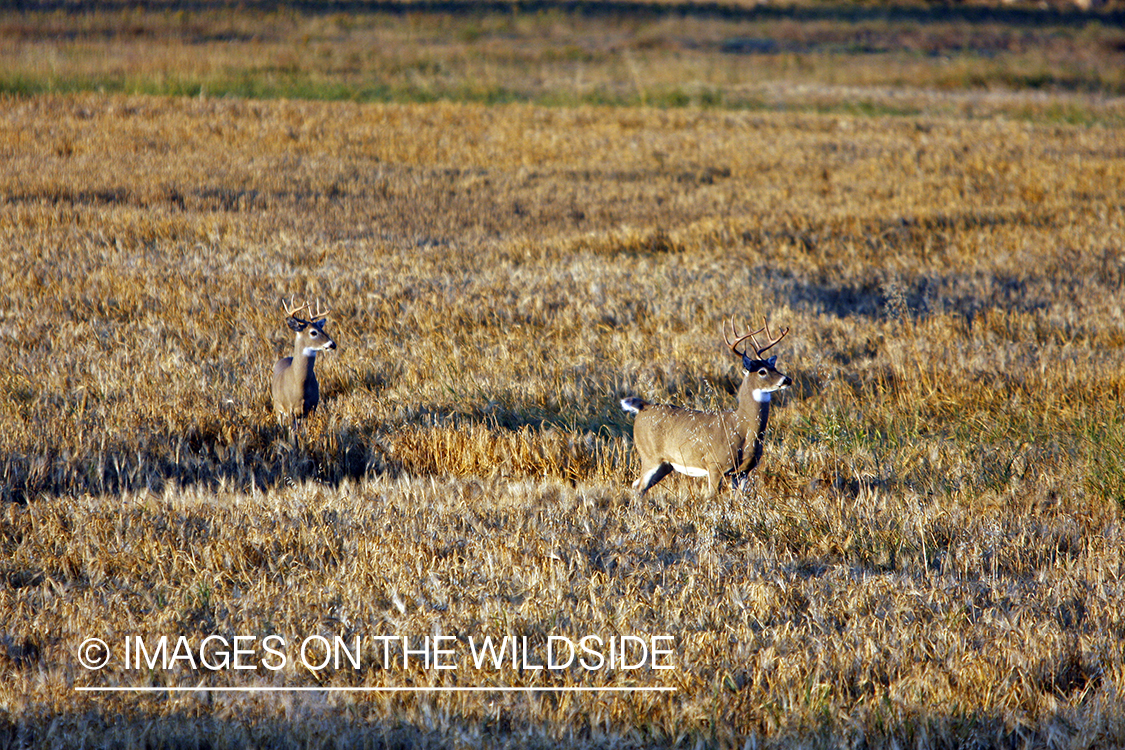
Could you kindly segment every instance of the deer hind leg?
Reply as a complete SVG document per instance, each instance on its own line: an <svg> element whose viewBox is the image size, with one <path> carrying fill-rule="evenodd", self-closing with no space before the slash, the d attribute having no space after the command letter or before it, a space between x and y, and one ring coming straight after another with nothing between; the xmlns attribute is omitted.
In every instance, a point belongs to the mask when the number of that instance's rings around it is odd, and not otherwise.
<svg viewBox="0 0 1125 750"><path fill-rule="evenodd" d="M668 463L660 463L655 466L649 467L642 466L642 471L640 477L633 483L633 487L638 490L641 496L642 496L652 487L673 471L672 465Z"/></svg>

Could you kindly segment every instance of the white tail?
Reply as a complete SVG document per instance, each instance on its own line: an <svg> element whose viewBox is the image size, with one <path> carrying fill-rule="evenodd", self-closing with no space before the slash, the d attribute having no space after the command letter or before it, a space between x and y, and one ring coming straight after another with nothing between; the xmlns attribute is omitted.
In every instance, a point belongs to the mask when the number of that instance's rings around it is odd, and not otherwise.
<svg viewBox="0 0 1125 750"><path fill-rule="evenodd" d="M274 410L280 422L289 421L291 425L315 411L319 403L319 386L314 370L315 358L318 351L336 349L336 342L323 330L330 311L321 311L318 299L316 313L312 314L308 303L294 307L285 306L287 324L295 333L292 355L279 360L274 367L271 391ZM310 315L309 321L296 315L303 310L308 310Z"/></svg>
<svg viewBox="0 0 1125 750"><path fill-rule="evenodd" d="M741 358L744 370L743 380L738 392L738 407L735 411L705 412L674 406L651 404L637 397L626 398L620 404L625 411L637 414L634 424L634 443L641 459L641 473L633 485L641 496L673 470L692 476L708 477L708 492L713 495L719 491L724 477L730 476L735 487L758 465L763 451L763 436L767 426L771 392L790 387L793 379L775 370L776 355L762 360L762 355L781 340L790 331L786 327L777 338L771 334L767 324L757 331L738 335L732 318L730 325L733 341L724 333L724 339L733 353ZM748 339L753 342L756 354L754 358L736 347ZM764 332L771 340L764 346L759 346L755 337Z"/></svg>

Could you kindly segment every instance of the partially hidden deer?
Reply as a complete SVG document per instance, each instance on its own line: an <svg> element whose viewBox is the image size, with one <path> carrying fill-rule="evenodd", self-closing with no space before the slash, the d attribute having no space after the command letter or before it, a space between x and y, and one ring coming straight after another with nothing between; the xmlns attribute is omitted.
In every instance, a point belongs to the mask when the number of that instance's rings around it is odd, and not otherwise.
<svg viewBox="0 0 1125 750"><path fill-rule="evenodd" d="M736 490L760 461L763 450L763 439L769 416L771 393L792 385L792 379L775 369L776 355L763 360L763 354L788 334L789 327L774 338L766 322L760 330L739 335L731 319L730 326L734 341L723 331L725 340L731 352L741 359L744 372L738 395L738 407L735 411L705 412L677 406L652 404L638 397L624 398L621 403L623 410L636 414L634 425L634 444L641 460L641 474L633 484L641 496L672 471L695 477L708 477L708 494L716 496L728 476ZM754 345L754 356L750 356L746 346L739 352L738 345L748 339ZM756 336L763 333L770 339L765 346L759 345Z"/></svg>
<svg viewBox="0 0 1125 750"><path fill-rule="evenodd" d="M316 354L321 351L336 349L336 343L324 329L329 311L321 311L318 299L316 314L312 313L308 303L295 307L285 306L287 326L295 333L292 355L279 359L274 368L271 391L274 410L282 425L287 421L294 427L300 419L308 416L315 411L319 403L319 386L314 369ZM308 310L310 320L297 316L304 310Z"/></svg>

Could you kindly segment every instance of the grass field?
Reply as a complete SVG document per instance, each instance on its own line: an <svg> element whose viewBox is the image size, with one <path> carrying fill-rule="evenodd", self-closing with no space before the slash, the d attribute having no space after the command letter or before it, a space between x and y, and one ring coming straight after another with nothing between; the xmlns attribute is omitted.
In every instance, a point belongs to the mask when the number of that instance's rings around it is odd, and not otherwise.
<svg viewBox="0 0 1125 750"><path fill-rule="evenodd" d="M940 69L902 40L947 38L961 21L757 20L652 15L462 14L319 15L290 11L197 15L149 8L81 14L7 12L0 17L5 94L0 112L0 610L0 747L668 746L763 747L1107 747L1125 744L1125 312L1125 168L1117 27L1093 16L1088 24L970 26L1007 43L989 56L961 48ZM796 385L775 400L764 459L747 493L706 497L704 480L671 476L639 502L630 487L638 466L620 399L627 394L700 408L732 408L741 373L720 338L730 316L794 329L775 353ZM318 358L323 408L296 440L276 425L267 399L272 362L289 346L280 303L291 296L325 300L338 349ZM671 652L639 666L543 668L547 644L636 637ZM671 692L508 692L90 693L76 687L673 688ZM360 644L357 659L317 670L302 665L300 645L318 638ZM529 644L523 661L476 664L471 649L488 636ZM1054 83L997 79L997 69L1026 69L1035 54ZM86 638L104 639L113 655L103 670L82 667ZM732 54L722 40L769 38L787 47ZM245 671L220 660L235 637L250 638ZM383 51L340 68L331 56L366 47ZM877 30L897 51L856 49ZM254 67L289 52L289 74ZM141 666L123 657L139 636L148 651ZM451 54L428 68L415 61L439 48ZM168 668L153 656L160 636L168 637ZM1045 51L1083 48L1084 60ZM217 38L187 43L183 29Z"/></svg>
<svg viewBox="0 0 1125 750"><path fill-rule="evenodd" d="M796 2L792 6L739 3L558 2L529 0L487 12L472 2L431 2L247 4L235 13L224 3L129 2L105 1L82 13L43 10L9 11L0 16L0 91L26 95L94 90L109 93L393 102L537 103L550 106L613 105L759 110L791 109L859 114L1006 116L1078 123L1125 121L1125 6L1118 0L1097 3L1098 12L1078 12L1072 2L1033 3L1016 0L994 3L848 3ZM344 13L339 8L387 10Z"/></svg>

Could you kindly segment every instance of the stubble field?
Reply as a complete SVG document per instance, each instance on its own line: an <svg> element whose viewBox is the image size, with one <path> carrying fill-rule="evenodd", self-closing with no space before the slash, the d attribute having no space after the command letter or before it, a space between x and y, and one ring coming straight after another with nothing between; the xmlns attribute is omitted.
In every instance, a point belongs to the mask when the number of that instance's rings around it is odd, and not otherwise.
<svg viewBox="0 0 1125 750"><path fill-rule="evenodd" d="M823 81L799 106L595 106L586 102L322 101L70 91L11 94L0 108L0 488L0 746L126 746L741 746L1102 747L1125 743L1125 613L1121 580L1125 546L1125 316L1122 305L1125 172L1117 98L1068 92L998 98L968 86L956 96L983 107L966 111L924 87L906 92L922 109L898 116L822 106ZM629 486L639 467L619 400L627 395L703 408L731 408L740 374L719 333L730 316L794 329L775 353L796 385L775 400L764 460L748 492L706 498L703 480L670 477L639 502ZM268 411L268 373L288 343L280 303L291 296L325 301L339 349L318 358L323 409L295 441ZM538 669L549 637L579 639L667 636L673 669ZM145 644L253 636L255 669L126 666L122 644L138 635ZM88 693L76 687L674 688L674 692L492 692ZM296 646L314 636L361 641L361 666L309 670ZM468 646L488 636L531 644L527 664L474 665ZM108 642L114 658L100 671L80 666L81 643L92 636ZM426 668L437 643L451 644L457 669ZM284 668L261 661L267 636L284 640ZM380 637L406 638L415 655L382 651ZM1081 126L1059 120L1058 112L1082 111Z"/></svg>

